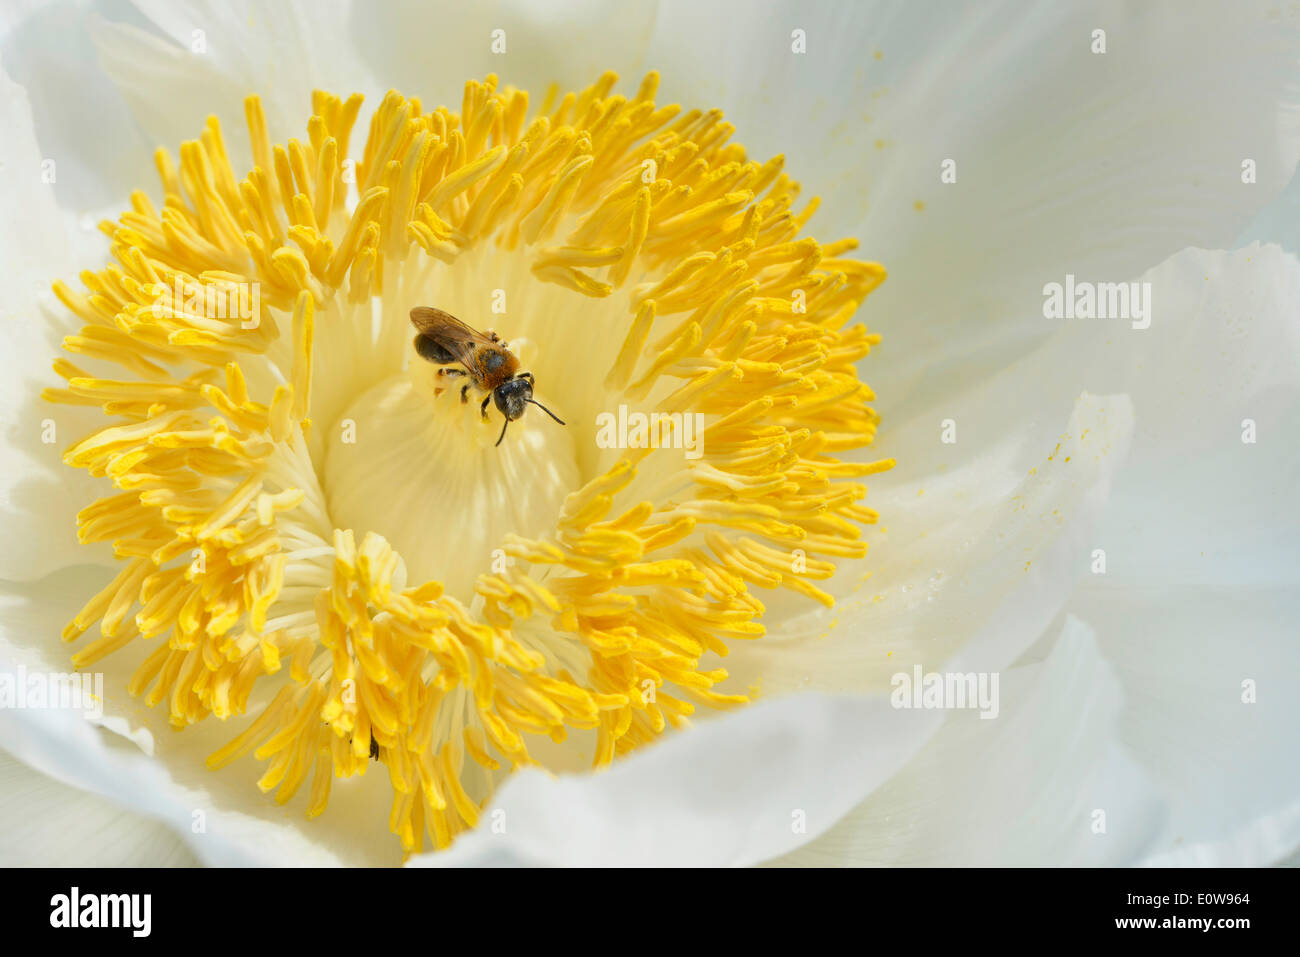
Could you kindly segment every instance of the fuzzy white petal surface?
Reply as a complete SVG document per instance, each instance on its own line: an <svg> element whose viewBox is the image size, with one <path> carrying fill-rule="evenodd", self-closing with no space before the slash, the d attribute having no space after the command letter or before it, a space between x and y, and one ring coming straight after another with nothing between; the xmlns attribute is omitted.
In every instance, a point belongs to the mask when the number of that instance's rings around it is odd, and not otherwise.
<svg viewBox="0 0 1300 957"><path fill-rule="evenodd" d="M93 793L73 788L44 775L7 754L0 751L0 814L7 823L0 833L0 866L13 867L173 867L194 866L198 860L174 831L159 822L126 809Z"/></svg>
<svg viewBox="0 0 1300 957"><path fill-rule="evenodd" d="M1300 704L1283 678L1300 670L1294 623L1300 619L1300 506L1294 497L1300 475L1300 260L1274 246L1252 246L1229 253L1187 250L1152 272L1149 279L1163 291L1152 327L1120 347L1090 355L1100 374L1128 375L1139 421L1130 462L1114 484L1111 507L1098 529L1096 546L1105 550L1105 574L1088 575L1069 607L1097 627L1099 643L1124 686L1123 738L1168 794L1172 815L1147 859L1150 863L1250 866L1272 863L1300 846L1300 763L1296 759L1295 729L1300 726Z"/></svg>
<svg viewBox="0 0 1300 957"><path fill-rule="evenodd" d="M1070 617L1045 661L1010 668L999 674L997 711L951 710L939 732L911 761L826 836L775 863L790 865L1019 866L1125 865L1137 859L1148 847L1165 814L1159 793L1123 745L1119 733L1121 687L1098 648L1092 628Z"/></svg>
<svg viewBox="0 0 1300 957"><path fill-rule="evenodd" d="M60 353L60 338L77 330L76 321L54 300L49 283L71 268L69 247L53 193L60 165L50 165L36 141L28 93L0 68L0 126L6 133L0 140L0 169L7 171L0 183L0 206L6 222L26 224L23 230L6 230L0 240L0 256L8 278L0 286L0 323L6 346L0 357L0 519L11 547L0 550L0 579L31 579L73 563L112 560L105 548L89 549L77 543L75 515L106 483L69 470L61 461L62 450L91 430L101 416L82 407L52 405L39 398L42 386L63 384L50 370L51 360Z"/></svg>

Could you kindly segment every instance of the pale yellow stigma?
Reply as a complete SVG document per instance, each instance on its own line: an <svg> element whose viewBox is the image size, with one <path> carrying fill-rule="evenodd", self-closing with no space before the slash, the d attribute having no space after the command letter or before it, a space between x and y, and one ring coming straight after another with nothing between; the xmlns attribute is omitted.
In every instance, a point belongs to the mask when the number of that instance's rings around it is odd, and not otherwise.
<svg viewBox="0 0 1300 957"><path fill-rule="evenodd" d="M359 161L348 158L361 100L316 92L305 140L272 146L258 98L246 101L254 169L236 179L215 117L175 162L159 150L162 209L138 191L118 223L103 223L116 263L83 277L85 293L56 283L56 294L86 325L63 345L91 368L56 360L67 387L46 390L49 400L102 407L110 422L66 451L65 461L116 486L78 516L82 542L111 541L123 571L64 630L69 642L98 627L73 660L84 667L117 650L140 658L128 691L168 710L175 727L251 714L242 732L207 761L215 769L250 753L268 764L259 785L286 803L308 782L307 815L324 811L333 779L363 774L377 755L395 790L390 826L407 852L421 848L426 831L440 848L470 826L509 770L539 762L535 741L581 735L596 767L684 722L698 703L725 708L748 700L718 687L727 672L709 664L735 640L761 637L765 607L754 590L780 588L829 607L833 560L863 556L862 525L876 521L859 480L894 464L840 458L873 442L877 419L856 366L879 339L850 320L885 274L878 264L845 258L855 240L821 244L800 234L817 202L795 209L799 189L777 159L750 161L720 113L655 105L655 73L629 98L612 94L612 72L578 93L555 93L531 119L527 92L470 81L459 114L390 92L374 112ZM419 574L461 543L403 554L401 536L438 542L439 527L340 527L338 423L359 406L426 401L408 377L411 310L486 272L535 307L529 330L543 361L574 349L602 364L573 376L537 374L543 395L600 409L637 401L660 412L703 414L702 455L693 461L668 448L633 448L603 457L575 419L556 448L573 448L555 514L535 514L490 542L504 559L457 582ZM518 449L494 450L453 402L432 413L429 426L462 469L457 488L523 462ZM377 467L345 459L365 483Z"/></svg>

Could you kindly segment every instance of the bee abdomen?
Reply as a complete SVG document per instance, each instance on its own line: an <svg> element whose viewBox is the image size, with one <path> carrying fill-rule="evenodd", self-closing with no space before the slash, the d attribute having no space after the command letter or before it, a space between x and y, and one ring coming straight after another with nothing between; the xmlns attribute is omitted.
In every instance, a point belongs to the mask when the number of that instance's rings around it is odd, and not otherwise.
<svg viewBox="0 0 1300 957"><path fill-rule="evenodd" d="M457 361L454 355L441 345L431 338L422 334L417 334L414 340L414 346L418 354L428 361L439 364L447 364Z"/></svg>

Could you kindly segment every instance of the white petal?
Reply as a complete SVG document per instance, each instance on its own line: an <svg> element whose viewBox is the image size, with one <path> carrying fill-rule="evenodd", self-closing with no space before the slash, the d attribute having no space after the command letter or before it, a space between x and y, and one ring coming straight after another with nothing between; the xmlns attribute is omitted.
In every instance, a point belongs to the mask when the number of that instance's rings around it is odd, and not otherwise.
<svg viewBox="0 0 1300 957"><path fill-rule="evenodd" d="M937 713L893 709L885 698L806 695L762 703L650 747L595 775L562 775L554 779L531 769L513 776L496 797L477 830L461 837L449 851L413 857L409 863L418 866L546 865L745 866L789 850L820 833L896 770L939 723Z"/></svg>
<svg viewBox="0 0 1300 957"><path fill-rule="evenodd" d="M197 137L207 114L217 114L238 168L250 161L243 109L243 97L255 93L262 97L272 142L305 135L313 88L324 87L345 96L356 91L372 96L380 92L355 55L347 26L350 5L344 2L208 2L204 0L162 3L134 0L155 31L124 22L97 20L91 31L103 67L152 141L174 151L179 142Z"/></svg>
<svg viewBox="0 0 1300 957"><path fill-rule="evenodd" d="M7 538L14 546L0 551L0 578L26 580L76 562L104 561L112 558L107 549L79 547L76 537L76 514L106 483L65 467L61 451L89 432L100 417L82 407L50 404L39 397L42 386L63 384L49 369L63 335L76 331L76 322L49 294L50 281L69 270L70 256L50 183L43 181L43 155L34 137L30 107L25 91L0 70L0 127L7 132L0 140L0 166L8 172L0 183L0 205L6 222L23 226L6 230L0 240L0 259L5 263L6 279L0 286L0 316L6 345L0 356L0 460L0 518ZM51 169L56 180L61 167L57 162Z"/></svg>
<svg viewBox="0 0 1300 957"><path fill-rule="evenodd" d="M43 386L64 384L50 371L50 362L59 352L59 328L49 309L30 318L7 324L6 347L0 360L0 425L7 440L0 448L0 520L12 546L0 551L0 578L23 581L40 577L55 569L86 563L112 564L111 548L107 544L81 545L77 539L77 512L100 496L112 493L112 485L62 463L62 451L104 423L100 410L46 402L40 395Z"/></svg>
<svg viewBox="0 0 1300 957"><path fill-rule="evenodd" d="M1098 548L1122 537L1122 551L1110 563L1110 573L1139 573L1147 583L1269 583L1298 577L1294 543L1300 528L1300 509L1294 495L1300 473L1300 354L1300 260L1274 246L1254 246L1228 253L1187 250L1140 278L1152 284L1153 317L1150 329L1138 330L1079 321L1055 340L1047 364L1073 360L1096 389L1123 389L1132 395L1138 421L1131 464L1126 468Z"/></svg>
<svg viewBox="0 0 1300 957"><path fill-rule="evenodd" d="M0 19L0 33L5 71L27 91L44 158L55 161L57 176L54 190L80 265L90 266L103 258L107 240L95 227L102 214L115 216L132 188L140 185L141 171L151 170L153 148L132 121L128 106L103 73L87 25L92 16L90 3L79 0L60 4L36 3L20 13L14 4L5 4L6 15Z"/></svg>
<svg viewBox="0 0 1300 957"><path fill-rule="evenodd" d="M458 110L465 81L497 73L503 82L530 91L533 105L539 107L550 82L559 84L561 91L584 88L610 68L623 74L624 83L636 84L646 66L645 53L655 21L657 4L648 0L623 0L615 5L601 0L555 0L544 5L517 0L465 4L450 0L434 0L417 4L373 4L360 9L353 19L358 47L372 70L386 84L431 104L443 102ZM505 53L494 53L494 40L505 43Z"/></svg>
<svg viewBox="0 0 1300 957"><path fill-rule="evenodd" d="M65 266L67 248L58 219L51 179L57 180L59 164L52 165L36 143L30 102L26 89L12 81L6 70L0 69L0 126L6 133L0 140L0 165L5 171L4 183L0 190L0 212L9 226L0 237L0 253L3 257L6 280L0 287L0 321L30 323L42 298L48 290L50 268Z"/></svg>
<svg viewBox="0 0 1300 957"><path fill-rule="evenodd" d="M1148 329L1127 320L1064 320L1048 342L961 395L919 405L905 421L884 423L874 452L896 455L900 466L876 479L868 501L881 512L892 542L918 538L964 514L973 520L997 498L1018 493L1014 486L1035 458L1051 448L1052 422L1081 379L1090 391L1130 395L1136 417L1132 457L1121 473L1124 491L1106 511L1108 529L1097 533L1097 548L1113 535L1141 528L1126 549L1125 568L1136 566L1164 581L1180 581L1206 567L1200 552L1216 542L1212 580L1257 581L1259 569L1293 567L1292 531L1298 513L1291 491L1300 472L1300 450L1283 438L1296 432L1300 371L1300 321L1293 305L1300 300L1300 261L1274 247L1254 246L1228 254L1187 249L1135 280L1150 287L1152 317ZM1052 468L1069 474L1081 460L1064 444L1052 457ZM1192 523L1188 515L1212 502L1216 522ZM1202 548L1168 547L1194 527ZM866 565L892 565L885 545L866 558ZM948 419L955 431L955 444L938 441ZM1242 441L1251 422L1258 439L1253 445ZM909 501L899 492L925 493Z"/></svg>
<svg viewBox="0 0 1300 957"><path fill-rule="evenodd" d="M0 834L0 866L84 867L193 866L198 861L174 832L161 823L125 809L92 794L69 787L39 773L6 754L0 752L0 817L8 823Z"/></svg>
<svg viewBox="0 0 1300 957"><path fill-rule="evenodd" d="M285 821L273 822L259 809L223 805L188 774L176 774L175 762L158 762L114 737L105 735L75 713L30 709L6 709L0 712L0 726L7 748L20 760L67 785L96 793L139 814L157 818L183 837L191 851L205 864L212 866L286 865L315 866L341 863L346 860L307 837L302 828ZM250 805L259 793L245 780L244 786ZM191 832L201 819L203 832ZM326 836L318 830L317 840Z"/></svg>
<svg viewBox="0 0 1300 957"><path fill-rule="evenodd" d="M1279 244L1287 252L1300 254L1300 175L1294 175L1290 182L1280 195L1261 210L1239 236L1234 246L1244 246L1254 242Z"/></svg>
<svg viewBox="0 0 1300 957"><path fill-rule="evenodd" d="M1300 262L1274 248L1255 247L1230 254L1186 250L1140 279L1153 284L1154 317L1148 330L1079 320L987 387L982 401L957 402L959 427L975 425L975 435L997 436L997 409L1012 423L1033 415L1033 408L1017 415L1007 383L1019 382L1038 408L1069 386L1052 380L1072 365L1095 387L1130 390L1138 422L1130 462L1111 480L1111 504L1097 528L1072 542L1076 565L1092 565L1094 549L1105 548L1106 574L1084 576L1085 585L1068 607L1097 628L1098 642L1124 689L1125 706L1117 718L1122 740L1169 808L1167 821L1150 833L1146 859L1158 863L1257 865L1274 861L1300 842L1300 790L1290 738L1300 719L1294 698L1268 679L1296 671L1295 629L1298 568L1293 556L1300 515L1292 494L1300 477L1300 456L1290 440L1300 420L1296 301L1300 301ZM898 860L879 830L879 813L866 809L844 824L840 840L872 860ZM979 499L948 492L934 499L973 515L983 510ZM903 461L927 457L915 440L925 433L911 425L901 430L914 448L899 454ZM982 829L972 827L958 844L957 856L980 851ZM1242 444L1241 418L1254 415L1263 442ZM1250 678L1262 689L1258 704L1243 704L1241 681ZM941 828L951 811L940 808L925 826ZM842 674L857 660L847 652L835 672ZM997 859L983 852L971 862L990 863ZM1005 470L992 469L990 487ZM881 510L893 516L887 496Z"/></svg>
<svg viewBox="0 0 1300 957"><path fill-rule="evenodd" d="M821 236L858 235L863 256L883 262L891 274L862 315L885 336L878 361L867 366L886 418L912 400L957 394L999 363L1022 353L1051 331L1041 323L1042 285L1071 273L1093 281L1126 280L1187 245L1225 245L1290 180L1300 149L1295 26L1266 2L1235 5L1230 17L1216 4L967 4L935 9L930 5L771 3L758 16L748 4L669 0L660 11L648 60L664 73L664 97L681 97L693 106L723 106L753 155L787 154L787 170L827 201L810 225ZM1106 29L1107 53L1091 53L1092 31ZM956 161L956 183L940 182L941 163ZM1242 161L1256 160L1256 183L1242 183ZM795 29L806 32L807 54L791 52ZM1073 387L1104 391L1074 379Z"/></svg>
<svg viewBox="0 0 1300 957"><path fill-rule="evenodd" d="M1131 463L1114 484L1112 508L1098 529L1095 547L1106 550L1106 574L1090 575L1070 607L1098 628L1099 641L1125 686L1127 705L1122 720L1126 741L1170 795L1172 819L1153 851L1152 862L1240 866L1270 863L1300 845L1300 768L1295 759L1294 733L1300 725L1300 703L1278 679L1300 668L1294 625L1300 615L1300 570L1295 543L1300 537L1300 450L1295 443L1300 424L1300 260L1273 247L1253 246L1230 254L1188 250L1151 273L1159 308L1150 330L1132 334L1094 356L1099 371L1130 379L1139 422ZM1258 703L1243 703L1243 681L1256 682ZM1244 442L1246 419L1253 421L1256 442Z"/></svg>
<svg viewBox="0 0 1300 957"><path fill-rule="evenodd" d="M1109 570L1070 607L1098 625L1102 647L1112 656L1131 703L1122 718L1125 736L1144 765L1164 769L1160 783L1173 814L1164 843L1198 841L1186 859L1232 863L1265 863L1295 844L1294 761L1287 761L1282 737L1298 718L1285 695L1248 709L1239 702L1243 677L1290 672L1294 656L1286 646L1286 606L1266 592L1233 603L1256 609L1234 629L1232 612L1211 613L1210 605L1226 600L1220 588L1185 612L1182 591L1122 591L1126 582L1269 582L1281 574L1294 583L1296 564L1284 556L1295 539L1297 510L1290 498L1300 472L1293 443L1281 439L1296 432L1296 303L1300 298L1296 261L1275 249L1256 247L1229 255L1188 250L1140 278L1153 284L1154 318L1148 330L1079 320L1001 378L1028 382L1024 390L1039 406L1068 386L1028 374L1030 369L1052 376L1072 365L1097 388L1131 390L1138 424L1131 464L1115 479L1114 508L1092 540L1076 540L1077 562L1104 546ZM1271 443L1242 446L1240 418L1253 411ZM1243 765L1242 772L1193 783L1192 778L1233 760ZM990 415L975 419L977 430L994 427ZM1227 661L1236 665L1230 685L1222 675ZM1018 422L1013 405L1002 403L1004 415Z"/></svg>
<svg viewBox="0 0 1300 957"><path fill-rule="evenodd" d="M1296 759L1296 728L1300 726L1300 704L1293 693L1292 676L1300 672L1300 649L1295 640L1295 622L1300 619L1300 587L1294 582L1284 587L1098 585L1077 596L1072 606L1095 622L1101 648L1125 687L1125 708L1119 721L1124 742L1165 794L1170 810L1168 822L1156 835L1144 862L1158 865L1231 867L1260 866L1276 862L1300 847L1300 763ZM1246 701L1246 681L1252 682L1256 701Z"/></svg>
<svg viewBox="0 0 1300 957"><path fill-rule="evenodd" d="M1045 662L1015 667L1000 674L997 717L986 721L976 709L953 711L940 730L909 763L828 834L777 863L789 865L1038 866L1125 865L1137 860L1164 819L1158 792L1123 747L1118 732L1121 696L1118 682L1099 653L1091 628L1071 617Z"/></svg>

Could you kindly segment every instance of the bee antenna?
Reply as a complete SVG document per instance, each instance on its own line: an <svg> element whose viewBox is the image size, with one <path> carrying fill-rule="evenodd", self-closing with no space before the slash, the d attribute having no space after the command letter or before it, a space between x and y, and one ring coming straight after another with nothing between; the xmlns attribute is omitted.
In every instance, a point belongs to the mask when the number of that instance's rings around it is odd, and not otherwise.
<svg viewBox="0 0 1300 957"><path fill-rule="evenodd" d="M529 398L526 401L539 407L558 423L565 426L567 424L543 405L533 399Z"/></svg>
<svg viewBox="0 0 1300 957"><path fill-rule="evenodd" d="M504 438L504 436L510 420L506 419L503 423L503 427L501 431L500 435L494 447L499 447Z"/></svg>

